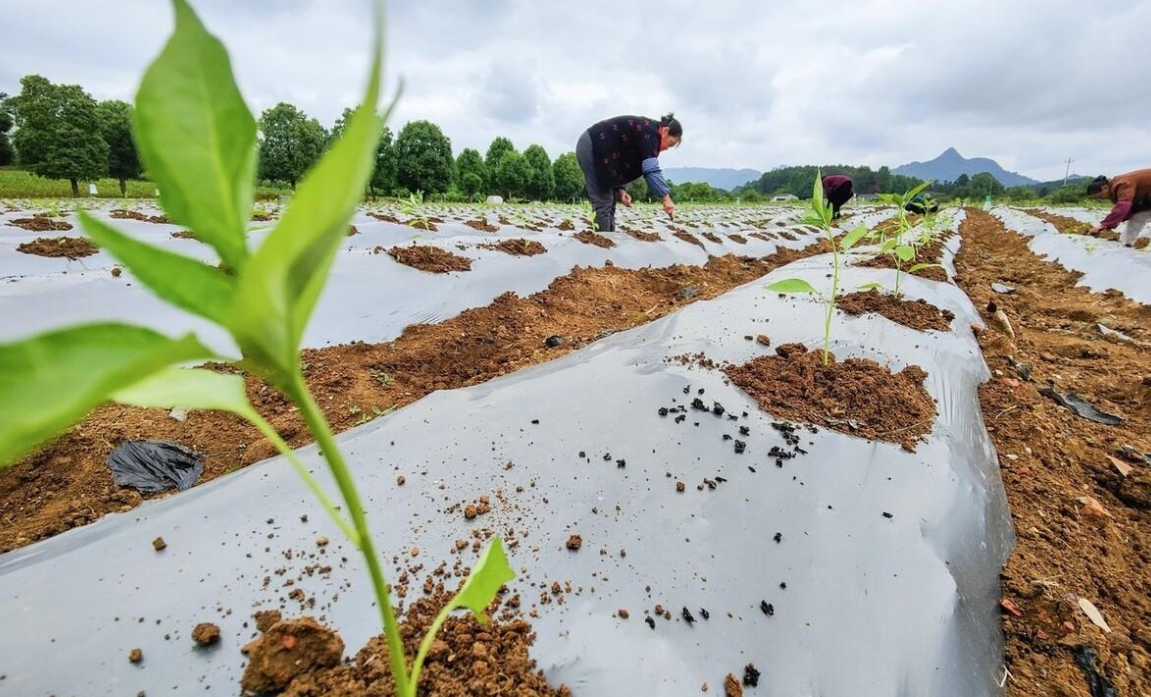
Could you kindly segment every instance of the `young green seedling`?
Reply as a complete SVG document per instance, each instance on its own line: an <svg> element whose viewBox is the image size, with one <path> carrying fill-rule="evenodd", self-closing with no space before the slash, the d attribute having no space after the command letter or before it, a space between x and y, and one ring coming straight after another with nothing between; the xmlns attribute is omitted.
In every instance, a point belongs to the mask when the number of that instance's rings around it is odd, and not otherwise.
<svg viewBox="0 0 1151 697"><path fill-rule="evenodd" d="M914 264L905 271L903 265L914 260L918 252L918 246L903 238L912 227L907 216L906 205L929 186L932 182L926 181L902 194L880 194L880 199L896 207L896 225L890 234L880 234L880 248L879 253L891 256L896 270L894 294L897 299L901 294L901 284L904 274L939 266L938 264L922 263Z"/></svg>
<svg viewBox="0 0 1151 697"><path fill-rule="evenodd" d="M825 295L818 292L808 281L797 278L789 278L770 284L766 288L772 291L785 294L812 294L824 304L824 338L822 356L824 366L830 362L831 321L834 314L839 287L839 278L841 266L840 254L847 252L869 232L862 224L837 239L832 230L832 221L833 207L823 199L822 176L817 172L810 209L803 218L804 223L816 226L827 236L832 252L832 284L829 294Z"/></svg>
<svg viewBox="0 0 1151 697"><path fill-rule="evenodd" d="M226 410L248 419L289 461L366 563L387 641L391 671L400 697L415 696L422 663L437 631L453 610L466 607L483 623L485 609L503 584L514 577L498 537L486 550L459 592L441 611L409 671L386 580L369 530L364 506L330 426L304 380L300 352L303 334L372 170L378 140L394 100L382 116L378 112L382 63L382 4L374 2L375 37L366 96L339 139L299 184L294 198L259 249L249 250L245 233L252 212L257 149L256 124L235 83L226 49L202 24L186 0L173 0L177 27L158 58L148 68L137 95L133 131L142 162L162 192L161 204L169 218L215 249L229 274L201 261L144 243L81 211L80 220L87 233L161 299L227 329L242 353L238 363L280 390L297 406L334 479L344 505L338 509L273 428L249 405L241 376L173 367L183 363L222 359L190 333L174 339L145 327L116 323L99 323L67 327L0 346L0 464L9 464L109 399L134 406Z"/></svg>

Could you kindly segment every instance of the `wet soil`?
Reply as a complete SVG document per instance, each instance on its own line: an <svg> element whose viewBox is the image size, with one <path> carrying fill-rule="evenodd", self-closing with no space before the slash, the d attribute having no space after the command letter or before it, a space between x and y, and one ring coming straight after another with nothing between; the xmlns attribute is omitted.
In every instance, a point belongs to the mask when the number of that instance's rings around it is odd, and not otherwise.
<svg viewBox="0 0 1151 697"><path fill-rule="evenodd" d="M480 625L471 614L452 616L446 621L433 644L421 672L419 694L431 697L469 697L477 695L507 695L517 697L571 697L567 686L551 687L528 652L536 636L526 620L495 612L494 606L489 609L490 625ZM386 640L383 636L374 637L347 663L338 666L337 642L342 653L343 643L333 632L307 646L295 641L290 649L284 648L282 627L291 621L283 621L270 628L249 653L253 665L270 667L269 671L249 669L241 686L248 690L276 685L271 689L288 697L392 697L396 694L391 672ZM401 622L400 633L409 665L418 650L419 644L440 609L451 598L445 592L417 600L408 609ZM264 660L265 655L275 655L275 663Z"/></svg>
<svg viewBox="0 0 1151 697"><path fill-rule="evenodd" d="M585 230L576 234L574 238L581 242L603 248L611 248L617 245L609 238L594 232Z"/></svg>
<svg viewBox="0 0 1151 697"><path fill-rule="evenodd" d="M471 260L436 247L419 245L405 247L395 246L388 250L388 254L397 262L417 269L434 273L442 273L470 271L471 267Z"/></svg>
<svg viewBox="0 0 1151 697"><path fill-rule="evenodd" d="M948 310L943 310L923 300L910 300L874 290L846 294L836 298L836 307L847 314L856 316L871 313L879 314L899 324L921 331L949 331L954 314Z"/></svg>
<svg viewBox="0 0 1151 697"><path fill-rule="evenodd" d="M547 249L541 243L532 240L516 239L505 239L497 243L480 245L481 248L497 250L515 256L531 256L546 253Z"/></svg>
<svg viewBox="0 0 1151 697"><path fill-rule="evenodd" d="M940 264L943 251L943 242L939 240L934 240L919 248L916 255L913 259L901 264L901 268L905 270L922 263L931 264ZM859 262L857 266L867 268L892 269L896 268L894 256L885 254L875 256L865 261ZM914 275L935 281L944 282L949 281L946 271L937 265L928 268L917 270Z"/></svg>
<svg viewBox="0 0 1151 697"><path fill-rule="evenodd" d="M1132 453L1151 453L1151 363L1146 345L1151 344L1151 307L1129 301L1116 292L1096 293L1074 285L1081 275L1033 255L1022 235L1005 230L1000 221L975 208L960 229L963 242L956 260L957 282L980 309L993 300L1007 315L1015 335L1014 341L993 326L977 335L994 377L979 390L984 418L999 455L1003 481L1019 541L1002 574L1009 697L1100 697L1106 694L1137 697L1151 693L1151 467ZM1037 392L1051 379L1060 390L1075 392L1103 410L1125 418L1119 426L1104 426L1081 418ZM1082 597L1097 607L1112 630L1109 634L1092 623L1077 602ZM1102 336L1097 328L1098 323L1122 332L1140 342L1135 345ZM1094 692L1081 661L1091 651L1097 654ZM1017 287L1013 295L993 295L989 286L997 281ZM1031 367L1029 382L1008 360Z"/></svg>
<svg viewBox="0 0 1151 697"><path fill-rule="evenodd" d="M73 260L95 254L99 251L98 247L85 237L66 237L52 238L37 238L31 242L22 243L17 248L18 252L47 257L66 257Z"/></svg>
<svg viewBox="0 0 1151 697"><path fill-rule="evenodd" d="M22 218L10 220L7 224L13 226L26 230L36 232L68 231L73 228L72 224L61 220L54 220L44 214L37 214L30 218Z"/></svg>
<svg viewBox="0 0 1151 697"><path fill-rule="evenodd" d="M485 307L470 309L438 325L411 325L394 341L378 344L357 343L303 351L306 382L337 432L362 423L363 415L402 407L436 390L465 387L563 356L614 332L641 325L698 301L713 298L793 261L829 251L823 240L800 250L782 250L762 259L730 255L712 258L703 266L680 265L632 270L617 267L579 268L554 280L546 290L524 298L508 292ZM137 490L115 487L104 459L123 440L170 440L205 454L202 483L276 454L271 444L243 419L219 412L191 411L184 422L173 420L167 412L107 404L36 453L0 472L0 552L11 550L97 520L106 513L128 511L146 499ZM249 373L244 376L249 401L294 448L311 441L293 406L273 388Z"/></svg>
<svg viewBox="0 0 1151 697"><path fill-rule="evenodd" d="M907 366L897 374L869 359L849 358L841 362L829 353L829 363L824 366L822 350L808 350L804 345L794 343L779 346L774 355L760 356L742 365L729 367L724 370L733 383L755 398L761 408L775 418L817 425L864 438L898 443L908 450L913 450L922 437L931 432L936 413L934 401L922 386L927 374L917 366Z"/></svg>

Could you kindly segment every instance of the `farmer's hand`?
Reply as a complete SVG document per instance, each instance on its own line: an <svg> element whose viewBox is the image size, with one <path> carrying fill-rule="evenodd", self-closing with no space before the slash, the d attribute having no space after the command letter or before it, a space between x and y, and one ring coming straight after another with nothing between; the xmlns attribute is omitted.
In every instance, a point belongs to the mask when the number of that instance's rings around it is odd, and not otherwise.
<svg viewBox="0 0 1151 697"><path fill-rule="evenodd" d="M625 206L630 208L632 204L632 198L628 192L624 189L620 189L620 202Z"/></svg>
<svg viewBox="0 0 1151 697"><path fill-rule="evenodd" d="M1098 236L1098 234L1104 230L1102 225L1097 224L1089 230L1088 234L1092 236Z"/></svg>
<svg viewBox="0 0 1151 697"><path fill-rule="evenodd" d="M666 212L670 219L674 220L675 205L670 196L671 195L665 195L662 200L662 205L665 212Z"/></svg>

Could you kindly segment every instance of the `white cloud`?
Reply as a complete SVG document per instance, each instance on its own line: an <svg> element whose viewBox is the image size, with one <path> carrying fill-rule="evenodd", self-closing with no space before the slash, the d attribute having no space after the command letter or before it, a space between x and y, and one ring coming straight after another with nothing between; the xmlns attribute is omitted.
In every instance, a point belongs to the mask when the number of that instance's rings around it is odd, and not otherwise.
<svg viewBox="0 0 1151 697"><path fill-rule="evenodd" d="M930 0L912 5L897 0L735 1L705 4L680 0L628 5L599 0L579 4L522 0L396 0L389 4L388 82L402 75L407 88L391 124L395 131L407 120L425 118L439 123L457 151L469 146L484 151L494 136L507 135L520 148L539 142L553 157L572 148L580 132L595 120L627 112L656 116L673 109L685 124L684 144L664 157L664 166L769 167L801 163L894 165L931 158L951 145L968 157L987 156L1037 179L1061 178L1067 156L1082 174L1114 173L1151 165L1151 95L1139 76L1151 3L1121 0L1093 7L1078 0L970 0L964 3ZM364 0L192 0L206 23L229 46L239 83L255 112L287 100L329 125L361 93L370 37L369 4ZM156 0L78 3L73 0L5 0L5 41L0 46L0 90L17 91L19 76L36 72L56 81L82 84L98 98L131 98L140 75L171 29L170 9Z"/></svg>

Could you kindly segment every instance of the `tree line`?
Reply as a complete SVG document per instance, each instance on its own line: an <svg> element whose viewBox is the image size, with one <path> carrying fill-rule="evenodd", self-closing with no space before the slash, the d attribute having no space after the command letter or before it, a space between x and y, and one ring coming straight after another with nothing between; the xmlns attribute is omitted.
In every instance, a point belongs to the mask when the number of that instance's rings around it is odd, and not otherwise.
<svg viewBox="0 0 1151 697"><path fill-rule="evenodd" d="M144 177L132 137L132 106L118 99L98 102L80 86L54 84L37 74L22 77L20 94L11 97L0 93L0 166L15 164L41 177L70 180L74 197L79 195L79 182L110 176L120 181L122 195L128 180ZM376 166L366 194L403 196L419 190L428 195L442 194L448 200L475 200L495 194L507 199L575 201L584 197L584 177L573 152L564 153L553 161L541 145L532 144L521 153L507 137L495 137L484 154L469 147L454 158L450 139L431 121L421 120L407 122L397 134L385 128L376 150ZM292 188L344 130L353 110L347 107L329 130L293 104L279 103L260 114L258 177L261 181Z"/></svg>

